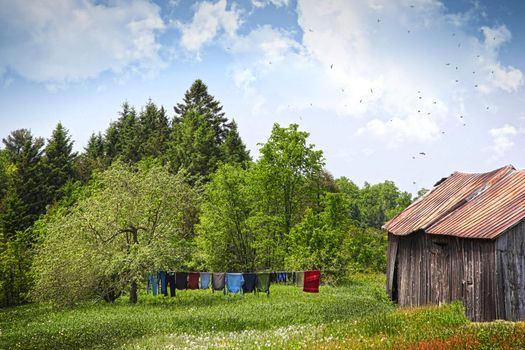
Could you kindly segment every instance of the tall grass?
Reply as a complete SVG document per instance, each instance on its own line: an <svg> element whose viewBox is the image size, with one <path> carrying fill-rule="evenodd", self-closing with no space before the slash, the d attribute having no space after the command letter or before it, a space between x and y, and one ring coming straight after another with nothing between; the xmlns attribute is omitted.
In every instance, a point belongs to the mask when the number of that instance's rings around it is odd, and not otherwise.
<svg viewBox="0 0 525 350"><path fill-rule="evenodd" d="M70 309L55 309L49 305L35 304L0 310L0 349L107 349L111 348L134 349L295 349L299 348L328 349L460 349L525 348L525 327L522 323L496 322L481 324L470 323L464 316L464 308L459 302L439 307L425 307L413 309L398 309L387 300L384 290L382 277L364 275L351 278L345 286L333 287L322 286L319 294L308 294L292 286L272 286L270 295L212 295L210 291L180 291L176 298L155 297L142 294L138 305L129 305L126 299L118 300L115 304L97 303L86 303Z"/></svg>

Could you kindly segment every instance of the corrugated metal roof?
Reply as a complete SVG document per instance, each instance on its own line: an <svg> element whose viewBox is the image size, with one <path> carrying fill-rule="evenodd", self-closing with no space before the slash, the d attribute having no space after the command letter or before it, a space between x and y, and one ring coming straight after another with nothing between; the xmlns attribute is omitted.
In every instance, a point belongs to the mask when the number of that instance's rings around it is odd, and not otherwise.
<svg viewBox="0 0 525 350"><path fill-rule="evenodd" d="M383 228L396 235L407 235L415 231L428 229L433 225L439 222L441 228L445 227L449 231L441 234L454 235L461 235L451 231L454 226L445 226L445 218L448 217L457 210L474 201L478 202L485 197L487 192L498 184L510 174L518 173L511 165L486 173L481 173L471 174L456 172L451 175L434 188L424 196L409 206L404 211L384 225ZM486 217L481 220L477 216L473 217L463 217L458 221L462 222L466 220L476 222L494 220L490 217ZM514 189L499 186L501 191L515 193ZM498 203L494 202L489 199L486 205L498 207ZM476 215L472 213L469 215Z"/></svg>
<svg viewBox="0 0 525 350"><path fill-rule="evenodd" d="M426 230L427 233L450 235L462 237L492 239L518 223L525 217L525 170L514 171L480 194L434 224Z"/></svg>

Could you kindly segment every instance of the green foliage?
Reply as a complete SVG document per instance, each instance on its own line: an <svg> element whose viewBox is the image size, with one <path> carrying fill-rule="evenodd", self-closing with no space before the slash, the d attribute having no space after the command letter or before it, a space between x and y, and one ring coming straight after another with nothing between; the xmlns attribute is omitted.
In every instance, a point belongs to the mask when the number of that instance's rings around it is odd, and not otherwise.
<svg viewBox="0 0 525 350"><path fill-rule="evenodd" d="M229 128L225 114L222 110L222 105L213 96L208 93L208 87L198 78L185 93L182 103L177 103L174 109L176 114L173 122L173 126L180 123L190 111L205 117L208 125L213 129L213 133L215 136L215 143L217 147L224 141L228 134Z"/></svg>
<svg viewBox="0 0 525 350"><path fill-rule="evenodd" d="M49 139L44 151L45 155L43 160L44 164L45 180L47 188L48 198L48 202L53 202L59 199L63 196L63 188L65 184L73 178L74 174L73 170L76 153L72 152L73 146L73 142L67 131L60 122L58 123L52 134L51 138Z"/></svg>
<svg viewBox="0 0 525 350"><path fill-rule="evenodd" d="M411 203L411 195L406 192L400 192L392 181L385 181L385 182L373 185L366 183L361 190L360 203L359 207L360 215L360 221L371 227L380 228L385 222L398 214Z"/></svg>
<svg viewBox="0 0 525 350"><path fill-rule="evenodd" d="M196 113L197 111L189 110L180 121L173 125L172 135L171 137L169 155L173 172L184 168L190 175L206 178L215 171L221 158L221 154L219 146L216 141L216 135L212 125L209 124L205 115Z"/></svg>
<svg viewBox="0 0 525 350"><path fill-rule="evenodd" d="M139 115L138 124L138 131L140 140L138 146L139 159L142 159L148 157L162 157L166 153L170 130L168 119L163 106L159 109L150 99Z"/></svg>
<svg viewBox="0 0 525 350"><path fill-rule="evenodd" d="M335 180L339 190L347 195L349 199L349 211L352 219L364 225L380 229L385 222L393 218L408 206L412 201L411 194L407 192L401 192L392 181L387 181L372 185L366 182L361 189L351 181L345 177L340 177L342 178Z"/></svg>
<svg viewBox="0 0 525 350"><path fill-rule="evenodd" d="M32 296L34 300L49 301L59 304L70 304L83 300L103 297L110 301L131 285L130 297L133 302L136 283L144 279L147 271L169 270L182 268L189 257L191 250L192 227L194 223L198 198L197 192L188 185L182 174L172 175L165 168L155 165L132 167L117 162L94 180L96 184L91 196L80 200L70 209L55 212L45 225L42 242L34 262L35 284Z"/></svg>
<svg viewBox="0 0 525 350"><path fill-rule="evenodd" d="M276 123L273 127L272 132L267 142L261 145L261 157L257 165L257 169L260 174L260 179L262 183L261 194L269 199L261 208L263 212L278 216L283 225L282 230L283 234L287 235L293 226L299 222L306 209L306 203L315 201L316 193L309 180L320 176L324 162L322 151L316 150L314 144L307 144L308 133L298 130L299 126L293 123L287 128L282 128Z"/></svg>
<svg viewBox="0 0 525 350"><path fill-rule="evenodd" d="M223 157L224 162L231 164L240 164L244 166L251 161L250 155L238 132L237 125L234 119L229 125L229 129L227 133L226 137L224 141L221 145L221 150Z"/></svg>
<svg viewBox="0 0 525 350"><path fill-rule="evenodd" d="M249 220L253 206L248 179L250 172L243 169L239 166L225 164L219 168L206 188L203 204L201 210L200 223L197 230L199 237L198 241L199 251L203 254L204 266L214 271L254 271L257 265L256 258L255 242L257 238L249 224Z"/></svg>
<svg viewBox="0 0 525 350"><path fill-rule="evenodd" d="M290 234L290 252L286 259L286 268L294 270L299 270L316 268L340 276L346 272L347 258L343 249L341 249L346 237L346 230L349 224L347 213L347 205L345 196L340 193L327 193L323 200L324 209L321 213L316 214L310 209L308 209L301 223L295 226Z"/></svg>
<svg viewBox="0 0 525 350"><path fill-rule="evenodd" d="M0 306L13 305L21 304L27 301L27 294L32 281L28 272L31 265L33 254L31 250L32 244L32 238L29 229L25 231L18 231L8 239L5 238L0 230Z"/></svg>
<svg viewBox="0 0 525 350"><path fill-rule="evenodd" d="M348 231L348 236L344 242L342 250L348 255L347 260L349 264L348 268L358 271L365 271L384 272L386 268L387 235L384 231L371 227L367 227L351 226Z"/></svg>
<svg viewBox="0 0 525 350"><path fill-rule="evenodd" d="M171 162L173 172L184 169L194 176L199 177L207 181L218 166L219 162L245 165L251 160L248 152L237 131L237 126L235 122L228 123L220 104L215 98L208 93L206 85L200 80L196 80L186 92L182 103L178 103L174 108L176 115L173 120L167 159Z"/></svg>
<svg viewBox="0 0 525 350"><path fill-rule="evenodd" d="M42 138L34 138L29 130L25 129L20 129L13 132L6 138L3 141L9 162L12 164L10 182L10 187L4 199L3 229L4 235L8 238L17 231L24 231L45 211L45 207L47 203L46 192L46 187L42 161L42 157L44 141Z"/></svg>

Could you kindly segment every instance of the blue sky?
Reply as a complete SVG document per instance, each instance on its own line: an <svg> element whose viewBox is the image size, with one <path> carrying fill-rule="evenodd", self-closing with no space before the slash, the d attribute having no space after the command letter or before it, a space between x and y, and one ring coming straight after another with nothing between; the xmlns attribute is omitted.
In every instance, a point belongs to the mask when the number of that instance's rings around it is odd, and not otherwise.
<svg viewBox="0 0 525 350"><path fill-rule="evenodd" d="M0 137L18 128L30 128L34 134L47 138L59 120L71 131L77 150L82 150L91 132L104 131L126 100L139 109L150 99L170 110L196 78L204 80L212 94L221 101L229 118L236 118L243 139L256 157L257 143L266 141L274 121L284 125L295 122L311 134L311 141L325 152L327 169L337 176L346 176L358 183L394 180L401 189L415 192L422 187L430 187L438 180L454 171L482 172L508 164L525 168L525 98L523 73L525 69L525 3L520 1L350 0L315 1L291 0L132 1L47 0L19 2L0 0Z"/></svg>

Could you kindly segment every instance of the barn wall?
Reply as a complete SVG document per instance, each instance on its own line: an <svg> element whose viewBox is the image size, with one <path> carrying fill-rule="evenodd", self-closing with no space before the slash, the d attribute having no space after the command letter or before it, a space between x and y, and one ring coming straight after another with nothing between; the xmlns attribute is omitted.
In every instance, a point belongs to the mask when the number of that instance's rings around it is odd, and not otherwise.
<svg viewBox="0 0 525 350"><path fill-rule="evenodd" d="M525 221L508 230L497 239L496 244L496 259L497 299L499 302L497 306L497 318L512 320L525 320Z"/></svg>
<svg viewBox="0 0 525 350"><path fill-rule="evenodd" d="M397 286L397 300L400 306L413 306L448 303L454 300L461 300L466 308L466 314L469 319L476 321L494 320L496 316L495 293L496 295L494 242L489 240L466 239L448 236L428 235L421 231L410 235L397 237L397 252L393 269L392 276L396 275L396 281L390 284Z"/></svg>

